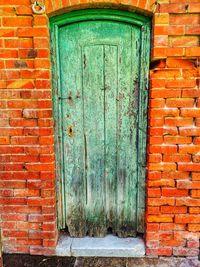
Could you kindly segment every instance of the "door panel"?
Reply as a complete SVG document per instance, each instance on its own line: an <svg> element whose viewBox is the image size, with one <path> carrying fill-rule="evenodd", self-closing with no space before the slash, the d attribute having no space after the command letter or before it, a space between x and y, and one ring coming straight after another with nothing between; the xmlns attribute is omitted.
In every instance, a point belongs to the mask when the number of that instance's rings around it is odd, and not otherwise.
<svg viewBox="0 0 200 267"><path fill-rule="evenodd" d="M88 234L92 236L102 236L106 234L108 228L120 236L134 236L136 232L137 212L137 157L138 141L137 137L138 129L138 88L140 53L140 28L124 23L102 20L73 23L59 29L59 55L62 119L62 135L64 172L63 177L64 181L64 211L66 215L66 224L71 236L83 236Z"/></svg>

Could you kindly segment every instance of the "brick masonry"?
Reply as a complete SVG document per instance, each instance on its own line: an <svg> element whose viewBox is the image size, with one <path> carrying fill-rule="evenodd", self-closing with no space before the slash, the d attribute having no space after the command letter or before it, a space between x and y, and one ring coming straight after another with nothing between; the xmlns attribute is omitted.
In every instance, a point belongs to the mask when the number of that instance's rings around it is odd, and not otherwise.
<svg viewBox="0 0 200 267"><path fill-rule="evenodd" d="M199 253L200 223L200 95L200 69L199 65L200 55L200 5L199 0L160 0L158 5L149 0L112 0L100 1L84 0L44 0L47 11L45 15L36 15L32 13L30 0L0 0L0 111L0 208L3 249L4 253L22 253L48 255L53 255L58 235L56 223L55 166L54 157L54 133L52 109L51 83L48 17L57 14L76 9L96 7L116 7L151 15L153 19L149 101L148 155L147 166L147 197L146 220L146 254L150 256L180 256L197 257Z"/></svg>

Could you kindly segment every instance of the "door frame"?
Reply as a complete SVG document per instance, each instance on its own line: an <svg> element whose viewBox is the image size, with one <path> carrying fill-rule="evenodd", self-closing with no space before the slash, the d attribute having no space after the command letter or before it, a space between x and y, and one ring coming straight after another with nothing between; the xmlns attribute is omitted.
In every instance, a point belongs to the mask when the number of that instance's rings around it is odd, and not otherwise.
<svg viewBox="0 0 200 267"><path fill-rule="evenodd" d="M151 18L149 17L126 11L111 9L86 9L84 10L74 11L50 18L50 37L51 53L52 75L52 87L53 109L54 117L55 139L56 171L57 212L58 222L58 229L62 229L65 228L65 213L63 207L67 208L65 204L65 198L63 197L64 189L64 181L63 177L64 167L63 169L64 163L62 155L63 148L62 137L62 124L60 85L59 52L58 34L59 28L72 23L91 20L105 20L121 22L139 27L141 30L141 54L139 67L140 73L138 88L138 100L139 104L138 113L138 151L137 155L138 169L137 175L138 181L137 185L138 189L137 204L137 231L141 234L144 230L145 196L146 157L147 123L148 90L149 84L149 71L150 49L151 23Z"/></svg>

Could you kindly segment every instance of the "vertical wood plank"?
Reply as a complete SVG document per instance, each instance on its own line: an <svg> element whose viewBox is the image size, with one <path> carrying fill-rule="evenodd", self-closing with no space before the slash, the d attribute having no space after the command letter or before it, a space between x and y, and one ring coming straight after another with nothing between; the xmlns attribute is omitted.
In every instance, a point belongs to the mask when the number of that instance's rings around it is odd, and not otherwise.
<svg viewBox="0 0 200 267"><path fill-rule="evenodd" d="M107 228L111 228L114 234L116 232L117 216L117 196L116 192L117 186L117 137L117 115L118 77L118 46L113 46L105 45L104 51L105 71L105 79L104 83L105 95L105 108L104 106L105 114L105 175L106 186L105 190L106 206L107 224Z"/></svg>
<svg viewBox="0 0 200 267"><path fill-rule="evenodd" d="M84 192L84 150L83 115L82 79L81 74L81 50L77 44L78 37L76 34L78 26L74 24L60 31L60 40L61 78L61 87L62 89L61 93L62 109L62 127L64 172L65 176L64 182L65 184L65 205L66 219L69 232L71 236L84 236L86 232L83 192ZM67 46L63 40L68 40Z"/></svg>
<svg viewBox="0 0 200 267"><path fill-rule="evenodd" d="M83 52L83 80L84 102L84 125L85 147L86 174L87 184L86 214L87 228L88 234L91 236L101 236L105 235L106 228L105 203L105 179L104 175L105 171L104 146L104 50L103 45L93 45L84 47Z"/></svg>
<svg viewBox="0 0 200 267"><path fill-rule="evenodd" d="M137 169L137 164L136 160L137 156L137 145L136 141L137 133L137 101L133 95L136 94L135 85L133 82L133 64L137 64L132 56L132 26L127 27L122 30L126 32L126 39L123 32L119 54L119 71L118 114L118 154L117 158L118 162L118 188L117 192L118 196L118 230L117 232L120 237L135 236L136 232L136 204L137 206L136 197Z"/></svg>
<svg viewBox="0 0 200 267"><path fill-rule="evenodd" d="M148 22L142 28L140 39L141 44L139 52L140 52L140 66L139 64L140 72L140 80L139 103L140 103L138 115L139 120L138 123L138 181L138 198L137 203L138 201L137 208L137 231L140 233L144 233L144 225L145 203L145 187L146 167L145 169L146 163L146 146L147 124L147 117L148 95L149 77L150 45L150 26Z"/></svg>

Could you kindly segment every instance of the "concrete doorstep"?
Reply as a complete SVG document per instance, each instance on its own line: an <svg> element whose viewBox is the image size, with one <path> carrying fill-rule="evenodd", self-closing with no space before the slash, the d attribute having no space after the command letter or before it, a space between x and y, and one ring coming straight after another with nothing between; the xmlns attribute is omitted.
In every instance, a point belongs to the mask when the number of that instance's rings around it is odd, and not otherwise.
<svg viewBox="0 0 200 267"><path fill-rule="evenodd" d="M91 237L75 238L71 238L65 234L61 234L58 244L56 248L56 256L63 256L86 257L135 257L143 257L145 254L145 247L143 239L139 237L135 238L120 238L116 236L110 235L105 236L107 237L99 238Z"/></svg>

